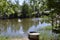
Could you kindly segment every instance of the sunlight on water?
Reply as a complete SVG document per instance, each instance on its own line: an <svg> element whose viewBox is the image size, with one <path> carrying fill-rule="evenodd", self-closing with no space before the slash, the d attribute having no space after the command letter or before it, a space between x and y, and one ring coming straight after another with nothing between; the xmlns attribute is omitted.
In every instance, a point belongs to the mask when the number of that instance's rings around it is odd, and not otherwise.
<svg viewBox="0 0 60 40"><path fill-rule="evenodd" d="M21 19L18 19L18 22L22 22Z"/></svg>

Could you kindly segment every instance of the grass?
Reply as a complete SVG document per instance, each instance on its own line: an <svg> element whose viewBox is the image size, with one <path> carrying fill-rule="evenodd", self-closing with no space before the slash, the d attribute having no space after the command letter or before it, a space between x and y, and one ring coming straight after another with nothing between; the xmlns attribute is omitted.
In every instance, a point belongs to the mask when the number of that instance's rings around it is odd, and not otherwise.
<svg viewBox="0 0 60 40"><path fill-rule="evenodd" d="M0 40L11 40L7 37L2 37L1 35Z"/></svg>
<svg viewBox="0 0 60 40"><path fill-rule="evenodd" d="M50 31L52 30L52 27L52 26L47 26L42 28L41 27L40 33L40 35L39 39L42 40L60 40L60 34L57 36L56 34L52 33L51 34L45 31ZM56 24L55 26L53 26L53 28L55 28ZM44 31L42 32L41 32L43 29Z"/></svg>
<svg viewBox="0 0 60 40"><path fill-rule="evenodd" d="M47 26L40 29L45 31L44 32L41 32L40 30L40 35L39 39L42 40L54 40L54 38L52 34L48 34L46 31L48 30L48 31L52 30L52 26Z"/></svg>
<svg viewBox="0 0 60 40"><path fill-rule="evenodd" d="M45 32L44 33L40 32L40 37L39 38L40 40L60 40L60 33L59 36L56 35L55 34L50 34L50 35L48 33ZM54 36L55 35L55 36Z"/></svg>
<svg viewBox="0 0 60 40"><path fill-rule="evenodd" d="M42 40L55 40L54 34L46 31L51 31L52 30L52 26L47 26L45 27L44 27L40 30L45 30L42 32L40 31L40 35L39 39Z"/></svg>
<svg viewBox="0 0 60 40"><path fill-rule="evenodd" d="M52 26L47 26L42 28L40 29L42 30L52 30Z"/></svg>
<svg viewBox="0 0 60 40"><path fill-rule="evenodd" d="M28 38L14 38L4 37L0 37L0 40L28 40Z"/></svg>
<svg viewBox="0 0 60 40"><path fill-rule="evenodd" d="M40 33L40 35L39 39L42 40L54 40L54 37L51 35L47 35L47 33Z"/></svg>
<svg viewBox="0 0 60 40"><path fill-rule="evenodd" d="M51 29L56 27L56 26L55 24L52 28L52 26L47 26L40 29L42 30L53 30Z"/></svg>

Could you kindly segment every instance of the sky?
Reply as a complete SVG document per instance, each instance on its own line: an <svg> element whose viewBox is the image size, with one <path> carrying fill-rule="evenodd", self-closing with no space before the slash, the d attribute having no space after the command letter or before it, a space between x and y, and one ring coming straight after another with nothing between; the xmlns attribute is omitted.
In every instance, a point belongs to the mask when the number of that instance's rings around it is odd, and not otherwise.
<svg viewBox="0 0 60 40"><path fill-rule="evenodd" d="M19 3L21 6L24 0L19 0ZM12 3L15 3L15 0L12 0Z"/></svg>
<svg viewBox="0 0 60 40"><path fill-rule="evenodd" d="M24 1L25 0L19 0L19 4L22 5ZM12 3L16 3L14 2L16 1L12 0ZM28 2L28 0L25 1Z"/></svg>
<svg viewBox="0 0 60 40"><path fill-rule="evenodd" d="M19 2L21 3L19 3L21 6L24 0L20 0Z"/></svg>

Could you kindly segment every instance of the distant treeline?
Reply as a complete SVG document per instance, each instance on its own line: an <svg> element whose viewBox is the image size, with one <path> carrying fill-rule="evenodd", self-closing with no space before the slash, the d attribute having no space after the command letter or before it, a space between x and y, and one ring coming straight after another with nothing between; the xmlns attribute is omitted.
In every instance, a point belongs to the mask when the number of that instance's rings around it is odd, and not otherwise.
<svg viewBox="0 0 60 40"><path fill-rule="evenodd" d="M51 17L55 16L55 14L59 15L57 14L60 13L60 3L59 5L60 1L59 2L52 0L48 1L50 0L28 0L28 3L27 0L24 1L22 5L19 4L19 0L14 0L16 2L14 3L13 4L12 0L0 0L0 19L5 19L10 18L8 19L15 18L25 18L36 17L40 17L46 15L46 16L50 16L52 14L54 15Z"/></svg>

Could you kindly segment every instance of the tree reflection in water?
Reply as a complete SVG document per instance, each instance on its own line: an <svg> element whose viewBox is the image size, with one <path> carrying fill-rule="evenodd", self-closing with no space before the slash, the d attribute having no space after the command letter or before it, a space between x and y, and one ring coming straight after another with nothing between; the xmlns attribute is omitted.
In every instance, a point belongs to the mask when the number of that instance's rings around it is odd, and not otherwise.
<svg viewBox="0 0 60 40"><path fill-rule="evenodd" d="M0 24L0 29L4 29L2 30L0 30L1 32L0 31L1 34L0 35L7 36L22 36L22 37L27 35L28 32L33 31L39 31L40 28L50 25L50 23L43 22L41 25L41 21L40 18L35 18L37 19L33 18L34 19L29 18L31 19L21 19L21 22L18 22L18 19L5 20L0 20L1 21Z"/></svg>

